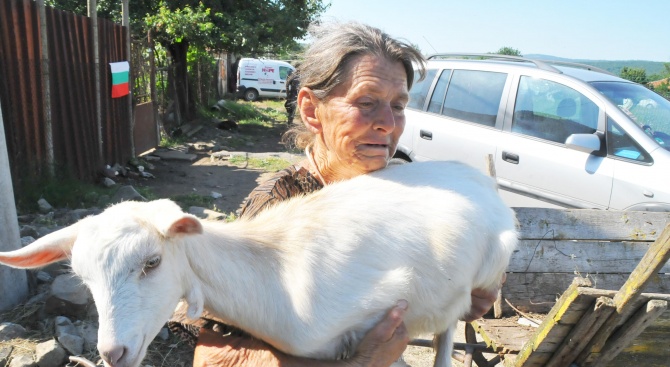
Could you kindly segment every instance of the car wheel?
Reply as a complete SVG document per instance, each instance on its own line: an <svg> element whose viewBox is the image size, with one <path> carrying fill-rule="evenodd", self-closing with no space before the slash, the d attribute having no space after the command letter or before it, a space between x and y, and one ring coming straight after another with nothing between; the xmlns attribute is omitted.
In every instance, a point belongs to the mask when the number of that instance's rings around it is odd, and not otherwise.
<svg viewBox="0 0 670 367"><path fill-rule="evenodd" d="M244 93L244 99L251 102L256 101L258 98L258 92L254 89L247 89Z"/></svg>

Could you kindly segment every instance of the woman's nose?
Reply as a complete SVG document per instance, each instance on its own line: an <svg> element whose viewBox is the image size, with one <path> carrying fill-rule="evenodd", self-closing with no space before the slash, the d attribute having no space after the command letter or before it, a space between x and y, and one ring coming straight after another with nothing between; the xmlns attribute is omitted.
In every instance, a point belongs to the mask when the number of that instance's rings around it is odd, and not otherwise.
<svg viewBox="0 0 670 367"><path fill-rule="evenodd" d="M375 123L374 128L379 130L383 130L386 132L391 132L395 128L396 122L396 116L394 112L393 107L389 105L387 105L380 108L375 118Z"/></svg>

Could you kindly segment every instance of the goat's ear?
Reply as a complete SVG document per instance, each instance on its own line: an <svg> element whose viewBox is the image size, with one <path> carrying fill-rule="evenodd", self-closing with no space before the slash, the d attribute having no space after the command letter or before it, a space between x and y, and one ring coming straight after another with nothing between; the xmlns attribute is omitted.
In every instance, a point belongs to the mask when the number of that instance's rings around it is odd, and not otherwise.
<svg viewBox="0 0 670 367"><path fill-rule="evenodd" d="M161 199L148 203L149 205L143 207L143 216L149 219L161 234L169 238L178 235L185 235L202 233L202 226L198 219L194 216L183 212L179 206L170 200L166 199Z"/></svg>
<svg viewBox="0 0 670 367"><path fill-rule="evenodd" d="M64 260L69 258L71 253L72 247L77 237L78 233L79 223L73 225L51 233L26 246L21 249L9 252L0 253L0 263L16 268L39 268L58 261Z"/></svg>
<svg viewBox="0 0 670 367"><path fill-rule="evenodd" d="M198 219L190 215L186 215L172 223L167 232L167 236L170 237L177 235L181 235L198 234L202 233L202 226Z"/></svg>

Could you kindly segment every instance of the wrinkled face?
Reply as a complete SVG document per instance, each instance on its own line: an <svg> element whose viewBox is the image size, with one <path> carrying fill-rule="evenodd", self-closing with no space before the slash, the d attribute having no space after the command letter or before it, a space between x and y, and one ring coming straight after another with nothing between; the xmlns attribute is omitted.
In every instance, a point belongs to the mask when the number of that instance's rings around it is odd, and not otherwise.
<svg viewBox="0 0 670 367"><path fill-rule="evenodd" d="M107 366L135 367L139 365L145 354L148 346L170 316L181 295L180 286L169 269L172 256L165 253L167 248L158 241L156 232L147 226L143 226L131 218L110 218L104 213L96 217L87 219L86 225L81 226L72 254L72 269L80 277L92 292L99 316L98 349Z"/></svg>
<svg viewBox="0 0 670 367"><path fill-rule="evenodd" d="M407 80L405 69L401 63L370 55L362 55L351 60L347 67L349 80L337 86L326 100L318 103L316 116L322 127L320 143L325 145L328 155L328 169L335 172L338 179L345 179L383 168L395 152L398 140L405 126L404 110L408 100Z"/></svg>

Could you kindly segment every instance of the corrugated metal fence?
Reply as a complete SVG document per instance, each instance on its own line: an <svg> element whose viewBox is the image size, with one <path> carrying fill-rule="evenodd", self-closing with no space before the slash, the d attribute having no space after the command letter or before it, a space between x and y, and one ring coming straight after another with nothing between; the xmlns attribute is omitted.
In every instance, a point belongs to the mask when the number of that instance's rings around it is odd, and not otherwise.
<svg viewBox="0 0 670 367"><path fill-rule="evenodd" d="M43 57L38 6L31 0L1 0L0 5L0 96L8 150L15 191L20 190L20 181L45 172L51 153L57 170L67 170L80 179L92 179L104 164L125 163L131 155L131 119L127 97L111 99L111 87L110 62L129 60L126 50L126 28L103 19L98 19L99 39L99 68L94 64L91 19L46 7L46 29L48 48L48 69L42 66ZM100 73L101 125L97 123L95 73ZM49 95L45 99L43 76L48 79Z"/></svg>

